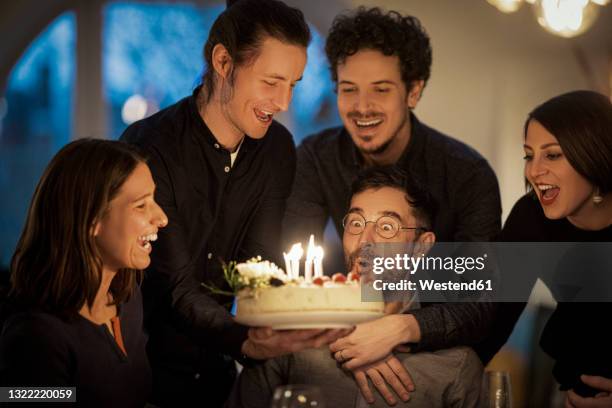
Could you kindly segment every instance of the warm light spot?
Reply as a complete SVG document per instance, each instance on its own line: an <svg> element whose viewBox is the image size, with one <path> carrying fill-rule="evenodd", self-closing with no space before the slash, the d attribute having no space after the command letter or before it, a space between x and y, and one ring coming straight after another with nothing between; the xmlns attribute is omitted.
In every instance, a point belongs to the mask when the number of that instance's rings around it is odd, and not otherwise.
<svg viewBox="0 0 612 408"><path fill-rule="evenodd" d="M147 112L148 105L146 99L142 96L138 94L134 94L127 99L122 108L122 120L128 125L144 118Z"/></svg>

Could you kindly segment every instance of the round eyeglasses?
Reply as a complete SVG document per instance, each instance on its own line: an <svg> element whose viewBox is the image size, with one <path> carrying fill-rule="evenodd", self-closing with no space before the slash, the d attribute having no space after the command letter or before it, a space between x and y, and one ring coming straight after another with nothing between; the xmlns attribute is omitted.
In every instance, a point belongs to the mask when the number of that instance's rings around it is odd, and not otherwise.
<svg viewBox="0 0 612 408"><path fill-rule="evenodd" d="M375 224L375 231L381 238L388 239L394 238L398 234L400 230L426 230L425 228L419 227L404 227L396 217L385 215L380 217L374 221L367 221L361 214L355 213L349 213L343 218L342 225L345 231L353 235L360 235L365 229L367 224L371 223Z"/></svg>

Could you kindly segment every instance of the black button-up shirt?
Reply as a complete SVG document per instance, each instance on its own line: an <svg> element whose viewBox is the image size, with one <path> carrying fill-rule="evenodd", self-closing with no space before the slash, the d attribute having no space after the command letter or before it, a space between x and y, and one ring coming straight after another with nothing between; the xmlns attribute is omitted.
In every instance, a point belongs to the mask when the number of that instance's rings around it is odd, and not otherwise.
<svg viewBox="0 0 612 408"><path fill-rule="evenodd" d="M149 352L155 370L155 362L176 366L180 369L192 366L193 372L202 367L201 356L221 351L237 357L247 332L246 328L235 323L228 310L220 305L232 299L209 296L202 286L202 282L227 290L220 261L243 260L259 255L266 259L277 261L281 254L280 237L281 221L295 172L295 149L291 134L280 124L273 122L263 139L245 137L233 166L230 161L230 153L222 148L200 116L196 102L197 88L192 95L148 118L131 125L122 135L122 139L140 146L149 156L149 164L157 187L155 198L169 218L169 226L160 230L158 240L153 244L152 263L148 269L143 288L146 324L150 334ZM202 352L201 345L209 345L207 354Z"/></svg>

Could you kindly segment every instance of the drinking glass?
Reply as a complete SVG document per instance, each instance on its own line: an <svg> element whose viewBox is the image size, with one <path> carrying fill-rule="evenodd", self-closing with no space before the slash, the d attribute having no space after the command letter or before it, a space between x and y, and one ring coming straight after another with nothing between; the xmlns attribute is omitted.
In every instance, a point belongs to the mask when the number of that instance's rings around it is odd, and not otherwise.
<svg viewBox="0 0 612 408"><path fill-rule="evenodd" d="M484 408L511 408L512 406L510 375L506 372L496 371L487 371L484 376L481 393L481 402L480 406Z"/></svg>
<svg viewBox="0 0 612 408"><path fill-rule="evenodd" d="M294 385L290 385L280 386L275 389L270 407L271 408L325 408L325 404L323 400L321 390L317 386L296 384Z"/></svg>

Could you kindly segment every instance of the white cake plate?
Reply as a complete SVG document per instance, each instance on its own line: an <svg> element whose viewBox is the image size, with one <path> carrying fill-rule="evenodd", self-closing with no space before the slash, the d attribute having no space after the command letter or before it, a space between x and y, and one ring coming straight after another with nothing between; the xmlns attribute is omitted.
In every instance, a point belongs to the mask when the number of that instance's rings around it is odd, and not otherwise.
<svg viewBox="0 0 612 408"><path fill-rule="evenodd" d="M244 325L255 327L270 327L276 330L303 329L342 328L349 328L356 324L382 317L385 313L377 312L351 311L312 311L310 312L294 312L272 313L237 317L236 321Z"/></svg>

